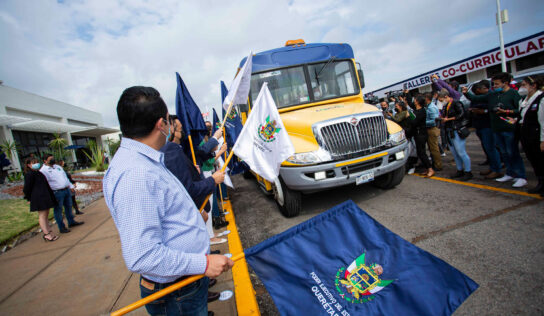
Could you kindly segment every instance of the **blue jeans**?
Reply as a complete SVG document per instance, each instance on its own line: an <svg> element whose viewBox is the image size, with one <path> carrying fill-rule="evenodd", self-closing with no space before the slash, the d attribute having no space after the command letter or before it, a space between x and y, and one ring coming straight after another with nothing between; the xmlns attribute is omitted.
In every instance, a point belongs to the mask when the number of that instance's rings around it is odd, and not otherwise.
<svg viewBox="0 0 544 316"><path fill-rule="evenodd" d="M470 158L467 153L465 148L466 144L466 140L459 137L457 131L454 131L454 136L451 140L451 145L450 149L453 155L456 164L457 170L463 170L466 172L471 172L471 163Z"/></svg>
<svg viewBox="0 0 544 316"><path fill-rule="evenodd" d="M489 163L491 171L499 173L501 170L501 162L500 155L497 149L492 129L488 127L486 128L476 129L476 133L479 138L487 156Z"/></svg>
<svg viewBox="0 0 544 316"><path fill-rule="evenodd" d="M220 217L220 210L218 206L219 202L218 199L220 196L218 187L216 185L216 188L214 190L212 200L212 216L215 218Z"/></svg>
<svg viewBox="0 0 544 316"><path fill-rule="evenodd" d="M520 154L518 141L515 136L515 132L494 132L495 141L504 160L506 167L506 174L512 177L517 178L521 178L526 179L526 176L524 164Z"/></svg>
<svg viewBox="0 0 544 316"><path fill-rule="evenodd" d="M72 212L72 202L70 189L66 188L66 189L54 191L54 193L57 203L54 208L54 217L57 223L59 230L65 229L66 228L64 224L63 219L62 207L64 206L64 210L68 224L71 225L74 223L74 220Z"/></svg>
<svg viewBox="0 0 544 316"><path fill-rule="evenodd" d="M146 310L149 314L155 316L164 315L171 316L169 315L208 316L208 304L207 300L208 296L208 292L209 278L205 277L186 286L145 305ZM140 276L140 285L141 297L143 298L156 292L173 284L173 283L162 284L154 283L154 289L152 290L142 285L142 279Z"/></svg>

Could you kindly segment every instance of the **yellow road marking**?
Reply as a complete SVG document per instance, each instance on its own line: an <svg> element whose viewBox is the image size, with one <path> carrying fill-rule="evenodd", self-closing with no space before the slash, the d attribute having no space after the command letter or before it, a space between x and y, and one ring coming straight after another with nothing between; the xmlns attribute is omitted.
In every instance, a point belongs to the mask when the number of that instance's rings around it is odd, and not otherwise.
<svg viewBox="0 0 544 316"><path fill-rule="evenodd" d="M494 191L518 195L539 199L543 198L538 194L532 194L525 192L516 190L500 188L484 185L467 182L460 181L434 176L430 179L446 182L472 187L481 189ZM415 174L412 175L424 178L426 177L421 175Z"/></svg>
<svg viewBox="0 0 544 316"><path fill-rule="evenodd" d="M244 316L249 315L256 316L260 316L260 311L256 299L254 290L250 278L246 261L245 258L237 261L232 268L232 272L237 312L239 316ZM224 216L229 223L227 229L231 231L231 233L227 235L228 239L229 250L231 254L235 254L243 252L243 249L235 222L232 206L230 200L224 201L225 212L226 211L230 212Z"/></svg>
<svg viewBox="0 0 544 316"><path fill-rule="evenodd" d="M365 161L371 160L377 158L382 157L388 154L388 152L383 152L385 153L374 154L376 155L369 156L359 159L351 161L344 162L336 164L335 167L339 167L353 164Z"/></svg>

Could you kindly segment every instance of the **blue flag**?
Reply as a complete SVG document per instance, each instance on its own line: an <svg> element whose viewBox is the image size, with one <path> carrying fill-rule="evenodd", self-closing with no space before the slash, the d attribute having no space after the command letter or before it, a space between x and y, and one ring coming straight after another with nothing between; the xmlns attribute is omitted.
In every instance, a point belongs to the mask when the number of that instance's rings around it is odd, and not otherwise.
<svg viewBox="0 0 544 316"><path fill-rule="evenodd" d="M274 301L281 315L451 315L478 286L474 281L447 263L401 238L373 219L349 200L317 216L255 246L245 250L246 260L261 279Z"/></svg>
<svg viewBox="0 0 544 316"><path fill-rule="evenodd" d="M236 142L241 131L243 127L240 117L236 110L235 111L234 106L231 110L231 114L227 118L225 125L225 140L230 151ZM230 174L232 175L240 173L245 170L244 166L240 163L238 157L233 157L229 163ZM221 81L221 97L223 102L228 93L228 91L223 81ZM225 117L225 110L226 109L222 108L222 114L223 120Z"/></svg>
<svg viewBox="0 0 544 316"><path fill-rule="evenodd" d="M220 127L221 123L221 122L218 117L215 109L213 109L212 126L212 134Z"/></svg>
<svg viewBox="0 0 544 316"><path fill-rule="evenodd" d="M176 100L176 114L182 124L183 131L185 135L191 135L193 140L193 144L196 148L204 138L207 133L207 129L199 108L194 101L179 74L176 72L177 81Z"/></svg>

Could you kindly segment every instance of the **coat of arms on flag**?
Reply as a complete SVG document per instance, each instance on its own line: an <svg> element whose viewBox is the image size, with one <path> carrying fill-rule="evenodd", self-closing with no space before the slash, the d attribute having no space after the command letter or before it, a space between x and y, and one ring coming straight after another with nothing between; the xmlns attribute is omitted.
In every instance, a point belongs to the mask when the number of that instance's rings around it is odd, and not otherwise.
<svg viewBox="0 0 544 316"><path fill-rule="evenodd" d="M261 139L266 142L271 142L275 140L276 139L274 135L274 134L279 132L282 129L276 127L277 124L275 120L270 121L270 116L267 116L266 120L264 124L259 126L259 130L258 132Z"/></svg>
<svg viewBox="0 0 544 316"><path fill-rule="evenodd" d="M343 267L339 269L336 275L335 286L341 298L342 298L349 302L357 304L370 301L375 298L374 294L378 292L394 281L392 280L381 280L379 276L383 274L384 269L380 264L374 263L366 266L365 259L365 253L364 253L351 263L347 268Z"/></svg>

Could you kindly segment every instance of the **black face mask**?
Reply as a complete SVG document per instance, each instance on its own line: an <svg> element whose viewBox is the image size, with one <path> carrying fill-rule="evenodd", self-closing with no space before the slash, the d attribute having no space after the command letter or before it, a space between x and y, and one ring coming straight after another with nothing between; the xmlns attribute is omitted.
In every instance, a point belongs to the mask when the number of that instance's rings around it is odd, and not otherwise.
<svg viewBox="0 0 544 316"><path fill-rule="evenodd" d="M56 162L56 161L53 157L51 160L50 158L49 165L51 165L51 166L57 163Z"/></svg>

